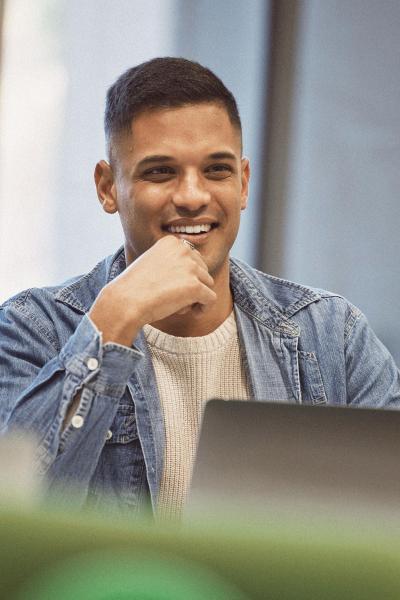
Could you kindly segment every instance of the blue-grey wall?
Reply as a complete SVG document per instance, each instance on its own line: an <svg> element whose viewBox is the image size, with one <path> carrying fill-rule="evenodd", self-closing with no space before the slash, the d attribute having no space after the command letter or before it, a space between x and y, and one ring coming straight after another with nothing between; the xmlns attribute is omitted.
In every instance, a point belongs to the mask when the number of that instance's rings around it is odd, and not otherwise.
<svg viewBox="0 0 400 600"><path fill-rule="evenodd" d="M302 11L296 59L296 78L286 214L282 233L284 253L282 276L304 283L341 292L365 312L375 330L400 364L400 279L399 274L400 230L400 3L395 0L328 0L301 0Z"/></svg>

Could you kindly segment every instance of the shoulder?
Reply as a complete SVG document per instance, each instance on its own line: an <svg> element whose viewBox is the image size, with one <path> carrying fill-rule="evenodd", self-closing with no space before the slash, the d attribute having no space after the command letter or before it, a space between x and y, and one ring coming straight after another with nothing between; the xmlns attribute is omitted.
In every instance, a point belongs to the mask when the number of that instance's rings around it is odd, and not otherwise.
<svg viewBox="0 0 400 600"><path fill-rule="evenodd" d="M100 290L106 283L114 263L113 260L117 255L106 258L99 262L92 270L87 273L73 277L55 286L29 288L18 293L4 302L0 307L0 326L4 333L16 327L19 331L28 330L34 331L43 338L44 337L54 345L58 347L60 340L73 332L82 317L90 308Z"/></svg>
<svg viewBox="0 0 400 600"><path fill-rule="evenodd" d="M267 298L275 303L283 309L287 309L300 300L318 301L322 299L337 299L347 301L343 296L337 293L319 288L304 285L268 274L257 269L249 265L243 261L235 258L231 260L231 274L240 279L246 278L247 280L252 282L259 291L266 295Z"/></svg>
<svg viewBox="0 0 400 600"><path fill-rule="evenodd" d="M116 254L106 257L95 265L89 272L72 277L61 283L53 286L33 287L22 291L16 294L4 302L0 307L2 311L13 310L17 310L25 312L38 308L45 311L47 306L57 303L61 303L85 312L90 306L101 289L113 275L113 270L120 259L122 248Z"/></svg>
<svg viewBox="0 0 400 600"><path fill-rule="evenodd" d="M268 274L257 269L238 259L231 259L231 273L235 282L244 283L242 290L247 290L249 294L256 292L263 297L265 303L272 305L287 318L291 319L293 317L302 318L309 314L315 317L326 318L335 316L344 322L348 327L363 314L341 294L323 289L304 285Z"/></svg>

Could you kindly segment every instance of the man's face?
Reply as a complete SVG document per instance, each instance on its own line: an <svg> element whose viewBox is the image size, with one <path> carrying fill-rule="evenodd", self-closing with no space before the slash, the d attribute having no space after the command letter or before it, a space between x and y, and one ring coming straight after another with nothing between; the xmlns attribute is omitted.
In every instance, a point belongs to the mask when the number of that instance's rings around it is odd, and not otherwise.
<svg viewBox="0 0 400 600"><path fill-rule="evenodd" d="M216 103L183 106L178 108L148 111L141 114L133 121L131 132L118 143L115 154L113 193L125 236L126 259L129 264L164 236L171 235L192 241L201 254L212 275L216 275L228 261L228 254L237 234L240 220L240 211L246 207L247 202L249 171L248 159L241 159L241 141L239 131L231 124L226 110Z"/></svg>

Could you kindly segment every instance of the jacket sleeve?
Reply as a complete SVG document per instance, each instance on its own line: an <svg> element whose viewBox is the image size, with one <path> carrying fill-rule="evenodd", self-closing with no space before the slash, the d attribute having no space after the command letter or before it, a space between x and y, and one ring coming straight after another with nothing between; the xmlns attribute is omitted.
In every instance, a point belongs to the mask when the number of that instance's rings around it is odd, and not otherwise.
<svg viewBox="0 0 400 600"><path fill-rule="evenodd" d="M345 350L348 404L367 407L373 406L379 408L400 408L400 373L391 355L387 349L377 337L371 328L365 316L359 310L352 307L345 329Z"/></svg>
<svg viewBox="0 0 400 600"><path fill-rule="evenodd" d="M120 399L124 393L129 378L142 358L141 351L111 343L101 344L101 335L88 316L84 316L74 333L58 352L51 328L47 330L43 322L38 322L34 314L12 306L0 308L0 426L2 431L14 430L23 434L25 430L35 435L38 443L36 461L38 472L47 475L48 481L60 479L75 481L83 489L87 486L98 462L109 429L114 419ZM62 426L67 410L79 390L81 398L74 418L63 431Z"/></svg>

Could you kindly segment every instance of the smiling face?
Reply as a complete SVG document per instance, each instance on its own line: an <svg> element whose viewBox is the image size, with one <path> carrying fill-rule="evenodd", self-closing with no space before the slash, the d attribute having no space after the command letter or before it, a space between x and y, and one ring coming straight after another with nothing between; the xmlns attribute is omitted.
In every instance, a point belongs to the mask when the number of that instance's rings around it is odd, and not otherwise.
<svg viewBox="0 0 400 600"><path fill-rule="evenodd" d="M171 235L190 240L196 246L214 277L228 268L228 256L238 231L241 210L245 208L247 203L249 172L248 160L241 157L241 140L239 131L232 124L225 109L217 103L205 103L170 109L158 109L141 113L133 122L130 134L122 137L114 147L113 172L104 160L97 165L95 175L98 194L106 212L118 211L125 236L125 250L128 265L164 236Z"/></svg>

